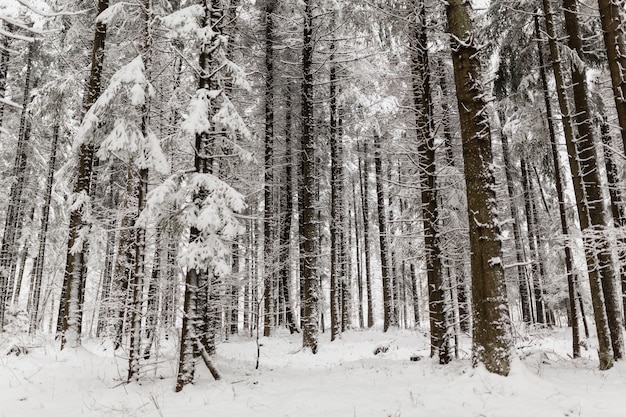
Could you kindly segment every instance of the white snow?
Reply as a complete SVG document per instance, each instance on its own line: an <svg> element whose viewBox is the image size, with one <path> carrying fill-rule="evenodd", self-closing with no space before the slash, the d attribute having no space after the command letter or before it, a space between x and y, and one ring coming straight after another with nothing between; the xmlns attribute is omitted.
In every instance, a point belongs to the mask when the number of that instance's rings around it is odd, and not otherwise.
<svg viewBox="0 0 626 417"><path fill-rule="evenodd" d="M626 389L626 363L619 363L609 371L597 371L597 361L586 358L575 360L567 358L569 332L562 330L548 334L536 334L517 343L523 345L508 377L495 376L482 368L472 369L468 355L469 340L464 340L460 359L444 367L427 358L428 341L424 333L412 331L357 331L344 334L342 338L331 343L327 333L320 336L321 346L317 356L301 349L301 335L289 335L283 332L271 338L261 338L260 368L255 371L256 345L254 338L238 335L219 345L215 362L224 377L217 383L199 363L195 384L187 387L180 393L174 393L176 366L175 340L162 341L160 356L146 369L140 384L122 384L126 371L124 352L113 354L110 343L87 340L83 347L60 352L52 340L0 339L0 416L108 416L245 416L266 417L287 416L308 417L331 416L436 416L535 417L589 416L617 417L624 415L623 394ZM31 346L28 353L17 356L4 354L16 341ZM373 354L374 349L382 343L389 347L386 353ZM416 353L423 358L417 362L410 362L409 357Z"/></svg>

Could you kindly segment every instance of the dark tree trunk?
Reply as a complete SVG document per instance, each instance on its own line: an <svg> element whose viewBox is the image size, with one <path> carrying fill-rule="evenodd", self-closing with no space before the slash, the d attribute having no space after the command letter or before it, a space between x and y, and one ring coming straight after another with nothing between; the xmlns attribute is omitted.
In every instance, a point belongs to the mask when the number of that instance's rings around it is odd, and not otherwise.
<svg viewBox="0 0 626 417"><path fill-rule="evenodd" d="M359 177L361 192L361 203L363 219L363 249L365 260L365 273L366 283L367 305L367 327L370 328L374 325L373 312L373 303L371 269L370 232L369 209L369 175L368 152L367 143L364 143L362 152L363 154L359 159Z"/></svg>
<svg viewBox="0 0 626 417"><path fill-rule="evenodd" d="M45 252L48 232L50 208L52 195L52 190L54 183L54 176L56 161L58 144L60 135L60 127L57 122L53 129L50 154L48 164L48 168L42 213L38 252L34 262L29 294L29 313L30 317L29 332L31 335L35 333L39 325L40 313L39 313L44 262L45 258Z"/></svg>
<svg viewBox="0 0 626 417"><path fill-rule="evenodd" d="M513 232L516 255L518 278L518 285L520 296L523 322L528 325L532 324L532 315L531 313L528 283L526 277L526 262L524 254L522 238L520 228L520 217L517 204L515 200L515 192L513 179L514 167L511 159L508 138L503 129L501 132L501 139L503 151L503 157L508 194L510 201L510 206L511 216L513 220ZM506 122L506 115L502 111L499 118L503 127Z"/></svg>
<svg viewBox="0 0 626 417"><path fill-rule="evenodd" d="M584 204L587 198L592 198L586 194L581 175L585 170L579 164L583 157L582 152L578 149L582 149L584 144L578 144L578 138L574 136L573 122L571 118L572 111L568 100L561 55L559 49L552 8L549 0L542 1L546 24L546 30L548 37L551 57L563 127L566 142L570 168L574 189L581 230L588 234L591 223L588 211L588 204ZM592 246L593 240L585 238L584 243L591 292L594 308L594 313L599 344L600 369L609 369L613 363L613 354L611 344L611 338L604 303L599 271L600 267L596 256L596 252ZM580 73L575 78L573 73L572 78L573 83L580 81ZM585 81L583 75L583 83L579 88L586 89ZM587 152L594 150L587 147ZM598 187L596 182L596 192ZM588 175L593 173L587 172Z"/></svg>
<svg viewBox="0 0 626 417"><path fill-rule="evenodd" d="M264 170L264 217L263 222L264 244L264 326L263 335L268 338L271 332L272 316L272 291L274 271L273 247L274 215L274 208L272 198L273 182L274 112L274 76L273 71L274 59L273 55L274 39L274 27L273 22L274 0L267 0L265 4L265 68L266 72L265 87L265 118L264 157L265 161Z"/></svg>
<svg viewBox="0 0 626 417"><path fill-rule="evenodd" d="M303 73L301 97L301 186L299 194L300 216L300 233L301 281L303 348L309 348L315 354L318 349L318 340L319 326L318 319L319 279L317 275L316 256L318 252L318 234L316 210L315 205L317 188L319 180L316 176L315 141L313 130L314 119L313 108L313 56L314 50L313 27L313 0L304 0L304 6L302 69Z"/></svg>
<svg viewBox="0 0 626 417"><path fill-rule="evenodd" d="M488 371L502 375L509 375L512 344L510 336L510 327L507 298L502 260L502 246L499 223L496 217L497 212L491 136L484 91L481 82L481 72L478 49L469 14L469 4L463 0L448 0L446 8L448 25L451 35L451 45L461 129L468 210L472 281L473 331L473 365L484 364Z"/></svg>
<svg viewBox="0 0 626 417"><path fill-rule="evenodd" d="M557 194L562 235L566 238L569 236L569 229L567 217L567 211L563 187L563 183L557 136L553 118L552 105L544 60L538 12L534 17L535 31L535 35L537 38L539 65L541 79L548 126L548 130L552 154L553 163L555 174L555 183ZM565 264L568 284L569 304L569 308L572 327L572 339L573 357L576 358L580 357L580 343L579 310L576 304L578 283L576 274L574 270L573 256L569 242L567 240L564 245Z"/></svg>
<svg viewBox="0 0 626 417"><path fill-rule="evenodd" d="M575 110L574 117L578 131L576 144L579 151L578 156L581 178L585 191L585 199L580 202L588 213L589 227L582 228L584 241L589 248L589 257L593 258L587 263L599 272L599 286L604 297L604 304L599 296L592 296L598 332L603 328L603 319L606 313L607 321L614 359L618 360L624 358L625 352L620 296L617 286L610 245L604 234L608 226L607 209L602 190L602 182L597 163L596 143L588 101L586 70L583 65L572 65L572 78ZM577 53L579 60L583 60L582 40L578 20L578 3L574 0L563 0L565 27L568 38L568 46ZM592 294L595 290L595 283L591 286ZM594 278L590 270L590 280Z"/></svg>
<svg viewBox="0 0 626 417"><path fill-rule="evenodd" d="M626 150L626 49L624 11L625 5L623 0L598 0L599 9L604 41L611 78L612 85L615 102L624 150Z"/></svg>
<svg viewBox="0 0 626 417"><path fill-rule="evenodd" d="M626 216L623 205L624 203L620 186L620 180L618 168L613 158L612 145L612 139L610 135L610 128L606 120L603 120L601 127L601 139L604 146L604 157L608 183L609 183L609 192L611 203L611 210L615 226L623 229L626 225ZM622 297L622 309L626 315L626 266L625 262L626 258L626 238L622 237L618 239L618 256L620 268L619 272L621 285Z"/></svg>
<svg viewBox="0 0 626 417"><path fill-rule="evenodd" d="M291 334L299 332L296 322L291 299L291 259L290 255L292 222L293 214L293 183L292 133L292 97L293 92L291 86L288 82L285 107L286 111L285 118L285 163L284 180L281 186L281 192L283 204L281 227L280 246L280 269L282 297L285 305L285 313L287 325Z"/></svg>
<svg viewBox="0 0 626 417"><path fill-rule="evenodd" d="M61 349L67 344L74 345L80 344L80 339L82 320L82 303L84 287L87 271L87 242L82 241L81 236L87 236L84 229L89 227L87 219L83 217L83 212L80 207L71 211L70 218L67 256L58 317L57 330L61 338ZM91 60L91 69L83 106L85 114L100 96L106 34L106 24L98 21L95 25L95 30ZM81 144L79 148L77 180L74 189L74 195L78 198L84 198L90 195L95 151L94 145L87 141ZM109 0L99 0L97 9L98 15L108 8Z"/></svg>
<svg viewBox="0 0 626 417"><path fill-rule="evenodd" d="M384 317L383 328L385 332L391 327L397 326L397 322L393 307L393 286L391 274L391 268L389 256L387 221L387 207L385 203L384 181L382 163L381 138L377 133L374 139L374 156L376 180L376 187L379 233L380 255L382 278L383 302L383 309Z"/></svg>
<svg viewBox="0 0 626 417"><path fill-rule="evenodd" d="M530 184L532 180L528 171L528 165L523 157L520 161L521 169L522 186L523 190L525 210L527 223L527 234L531 256L532 257L531 272L535 305L536 318L536 322L540 324L546 324L546 320L543 299L543 295L541 281L542 277L540 273L539 260L538 251L539 253L533 205L533 196L530 190Z"/></svg>
<svg viewBox="0 0 626 417"><path fill-rule="evenodd" d="M343 245L342 241L343 233L343 180L341 139L338 130L337 87L335 55L336 42L331 42L331 51L330 78L329 89L330 99L329 103L330 119L329 133L331 170L330 176L331 194L330 222L330 255L331 259L330 276L330 311L331 341L335 340L340 334L342 330L342 313L341 292L343 264L342 253Z"/></svg>
<svg viewBox="0 0 626 417"><path fill-rule="evenodd" d="M449 342L446 321L443 270L438 226L439 220L438 194L436 187L436 148L434 142L434 132L433 105L431 95L431 88L426 21L426 7L424 1L415 1L413 6L416 20L415 25L416 29L411 47L413 55L411 70L417 133L421 196L423 224L425 261L427 274L430 320L431 344L431 356L436 356L441 364L445 364L451 361Z"/></svg>

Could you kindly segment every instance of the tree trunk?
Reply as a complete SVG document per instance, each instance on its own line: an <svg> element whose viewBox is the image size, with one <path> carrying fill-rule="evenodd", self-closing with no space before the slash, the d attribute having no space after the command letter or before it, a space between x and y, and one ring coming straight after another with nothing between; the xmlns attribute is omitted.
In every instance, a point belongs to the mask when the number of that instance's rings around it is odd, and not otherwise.
<svg viewBox="0 0 626 417"><path fill-rule="evenodd" d="M45 253L48 231L50 209L57 153L58 144L60 135L60 124L56 123L53 129L50 153L48 163L48 168L43 205L37 256L35 259L31 279L29 294L29 306L28 310L30 315L29 332L32 336L38 329L40 316L39 310Z"/></svg>
<svg viewBox="0 0 626 417"><path fill-rule="evenodd" d="M583 157L579 150L583 146L577 146L578 139L574 136L573 124L571 117L572 113L568 99L561 56L557 42L557 36L554 24L554 17L549 0L542 0L554 76L561 114L562 124L566 141L568 157L575 195L581 230L586 231L590 226L590 217L588 211L588 205L583 203L589 198L586 194L581 173L585 171L579 164ZM597 263L596 252L591 246L593 242L588 238L584 238L584 245L592 299L594 307L594 313L599 344L600 369L609 369L612 365L613 354L611 344L611 338L605 309L599 270ZM573 73L572 78L573 83L580 81L580 73L575 81ZM586 89L585 81L583 76L583 84L579 87ZM588 152L594 150L587 147Z"/></svg>
<svg viewBox="0 0 626 417"><path fill-rule="evenodd" d="M445 364L451 361L448 335L446 323L443 269L438 226L439 220L438 194L436 187L436 149L434 141L434 134L433 105L431 95L431 88L426 21L426 7L424 1L415 1L413 6L416 22L416 31L413 36L412 48L413 56L411 69L412 73L412 83L417 133L424 243L425 262L427 275L430 319L431 347L431 357L436 356L441 364Z"/></svg>
<svg viewBox="0 0 626 417"><path fill-rule="evenodd" d="M475 367L481 363L491 372L505 376L509 374L512 348L507 298L502 260L502 244L497 212L491 136L484 91L481 82L481 72L478 49L469 13L469 4L463 0L449 0L446 7L447 17L451 39L451 45L461 129L468 210L472 281L473 331L473 347L472 360Z"/></svg>
<svg viewBox="0 0 626 417"><path fill-rule="evenodd" d="M381 139L379 135L375 133L374 144L374 156L376 180L376 187L379 233L380 255L382 278L383 302L383 310L384 316L383 329L385 332L391 327L397 326L397 321L393 309L393 286L391 274L391 268L389 256L387 222L387 207L385 203L385 196L383 180L382 160L381 149Z"/></svg>
<svg viewBox="0 0 626 417"><path fill-rule="evenodd" d="M543 301L543 295L541 281L542 277L540 273L539 262L540 262L538 254L539 252L538 245L537 232L535 223L533 195L530 191L530 184L532 180L528 172L528 165L523 157L520 161L521 168L522 186L523 190L525 210L527 223L527 234L532 261L531 268L531 273L533 284L533 289L535 304L536 322L540 324L546 324L546 319Z"/></svg>
<svg viewBox="0 0 626 417"><path fill-rule="evenodd" d="M80 345L80 339L82 319L82 303L84 287L87 271L87 242L83 241L83 237L88 235L85 230L89 227L88 220L83 216L82 206L71 211L70 218L67 256L58 317L57 330L61 338L61 350L68 343L72 346ZM100 95L107 25L101 22L96 22L91 61L91 69L83 106L85 115ZM79 147L77 180L74 189L75 199L86 199L90 196L95 149L94 145L89 142L83 142ZM108 8L109 0L99 0L97 9L98 15Z"/></svg>
<svg viewBox="0 0 626 417"><path fill-rule="evenodd" d="M302 313L303 347L310 349L315 354L318 349L318 335L319 331L318 316L319 282L317 271L318 235L316 210L315 206L317 185L319 180L315 175L316 169L315 150L316 146L313 131L314 118L313 109L313 56L314 50L313 27L313 0L304 0L304 6L302 68L303 75L301 97L301 186L299 195L300 213L300 245L302 293L301 294L303 306Z"/></svg>
<svg viewBox="0 0 626 417"><path fill-rule="evenodd" d="M554 169L555 173L555 183L557 194L557 198L559 205L559 210L562 235L567 239L569 236L569 230L561 167L556 131L552 114L552 105L544 60L538 12L534 18L535 30L535 34L537 41L540 74L546 111L546 115ZM572 339L573 357L576 358L580 357L580 343L579 310L576 302L578 285L577 276L574 270L574 266L572 253L569 241L566 240L564 244L565 263L568 283L569 306L572 328Z"/></svg>
<svg viewBox="0 0 626 417"><path fill-rule="evenodd" d="M291 259L290 255L292 222L293 214L293 201L292 197L293 183L292 185L293 177L292 169L293 165L292 150L292 94L291 83L288 82L285 107L286 108L285 121L285 168L284 179L281 189L281 193L284 203L282 212L283 218L281 222L280 251L280 268L282 296L285 304L285 312L287 325L291 334L299 332L296 322L291 299Z"/></svg>
<svg viewBox="0 0 626 417"><path fill-rule="evenodd" d="M513 233L515 246L518 277L518 285L520 296L523 322L528 325L532 324L532 317L530 305L528 283L526 279L526 262L524 254L523 245L520 228L520 217L517 204L515 200L515 192L513 178L514 167L511 159L507 134L502 129L501 134L501 139L503 151L503 158L508 194L510 201L510 206L511 216L513 220ZM500 120L503 128L506 122L506 116L502 110L500 113Z"/></svg>
<svg viewBox="0 0 626 417"><path fill-rule="evenodd" d="M273 249L274 209L272 200L273 182L273 157L274 135L274 76L273 71L274 59L273 55L274 39L274 27L273 22L274 0L266 0L265 5L265 69L266 73L265 86L265 113L264 162L264 215L263 222L264 244L264 326L263 335L268 338L271 332L272 316L271 312L272 292L274 269Z"/></svg>
<svg viewBox="0 0 626 417"><path fill-rule="evenodd" d="M575 110L574 117L578 131L576 144L579 150L578 157L582 182L585 188L585 199L581 201L588 214L590 224L588 228L582 228L584 240L589 247L590 252L588 257L594 257L588 265L594 265L599 272L600 287L604 297L604 303L597 297L592 296L593 305L598 330L603 327L603 310L605 310L614 358L618 360L624 358L625 352L620 296L617 286L609 242L605 234L609 223L606 217L607 208L602 191L602 182L597 163L596 140L595 140L588 100L586 70L583 65L572 65L572 78ZM578 54L578 58L583 62L582 40L577 16L579 12L577 0L563 0L563 4L565 19L565 27L568 37L568 46ZM590 288L594 291L594 285Z"/></svg>
<svg viewBox="0 0 626 417"><path fill-rule="evenodd" d="M615 103L624 148L622 149L626 150L626 43L624 31L624 26L626 22L624 18L625 8L625 4L623 0L598 0L598 5L599 9L604 41L610 73Z"/></svg>
<svg viewBox="0 0 626 417"><path fill-rule="evenodd" d="M601 138L603 145L605 166L609 188L609 192L611 203L611 210L613 217L615 227L623 229L626 225L626 216L624 212L623 199L620 186L619 173L618 168L613 158L612 150L612 140L609 132L610 128L605 118L601 126ZM626 314L626 280L626 266L624 262L626 258L626 238L622 237L618 239L618 256L620 268L619 272L620 276L622 296L622 311Z"/></svg>
<svg viewBox="0 0 626 417"><path fill-rule="evenodd" d="M357 276L357 286L358 308L358 312L359 328L364 328L365 322L364 323L363 304L363 277L362 264L363 252L361 247L360 234L359 214L357 210L357 199L356 182L353 176L352 181L353 211L354 223L355 248Z"/></svg>
<svg viewBox="0 0 626 417"><path fill-rule="evenodd" d="M342 260L343 212L343 180L341 139L338 130L337 89L335 54L336 45L333 41L330 46L330 73L329 90L330 98L329 105L330 119L329 134L331 171L330 175L331 195L330 222L330 255L331 259L330 274L330 311L331 341L335 340L340 334L342 329L341 287L342 277Z"/></svg>
<svg viewBox="0 0 626 417"><path fill-rule="evenodd" d="M363 249L365 260L365 273L366 283L367 305L367 327L370 328L374 325L373 310L373 301L371 276L371 261L370 238L369 203L369 171L367 143L365 142L362 149L363 157L359 156L359 177L361 193L361 204L363 219Z"/></svg>

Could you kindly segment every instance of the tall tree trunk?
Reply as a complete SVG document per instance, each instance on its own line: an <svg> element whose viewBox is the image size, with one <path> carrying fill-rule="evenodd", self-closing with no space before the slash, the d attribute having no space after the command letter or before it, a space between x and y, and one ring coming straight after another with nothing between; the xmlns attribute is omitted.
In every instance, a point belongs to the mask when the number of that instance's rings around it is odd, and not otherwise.
<svg viewBox="0 0 626 417"><path fill-rule="evenodd" d="M626 225L626 216L623 205L624 203L620 187L619 174L618 168L613 158L612 145L612 140L610 134L610 128L605 118L601 126L601 138L603 145L605 166L609 188L609 192L611 203L611 210L615 226L623 229ZM620 276L622 295L622 311L626 314L626 264L624 264L626 256L626 238L622 237L618 239L618 256L620 268L619 272Z"/></svg>
<svg viewBox="0 0 626 417"><path fill-rule="evenodd" d="M274 268L273 249L274 209L272 200L273 180L274 111L274 76L273 71L274 59L273 55L274 41L274 34L273 15L275 4L274 0L266 0L265 5L265 69L266 73L265 86L265 105L264 170L264 217L263 221L264 239L264 327L263 336L270 337L272 318L271 309Z"/></svg>
<svg viewBox="0 0 626 417"><path fill-rule="evenodd" d="M331 342L338 337L342 330L341 286L342 276L342 260L343 212L343 180L341 139L338 130L337 89L335 54L336 46L334 40L330 46L330 73L329 90L330 98L329 102L330 120L329 132L331 172L330 174L331 196L330 221L330 254L331 260L330 275L330 310Z"/></svg>
<svg viewBox="0 0 626 417"><path fill-rule="evenodd" d="M563 183L557 136L553 118L552 103L550 99L550 94L544 59L539 21L539 13L534 16L535 34L537 41L540 74L543 92L546 115L554 169L555 173L555 183L559 208L560 222L562 235L567 239L569 236L569 230L565 197ZM576 358L580 357L580 343L579 310L576 304L578 287L577 276L575 272L572 252L570 242L566 239L564 246L565 263L568 283L569 304L570 314L572 325L572 339L573 357Z"/></svg>
<svg viewBox="0 0 626 417"><path fill-rule="evenodd" d="M572 78L575 110L574 117L579 134L576 141L579 151L578 157L580 164L580 171L586 199L582 200L589 217L589 228L583 228L583 238L593 252L593 257L600 275L600 285L604 298L603 304L598 297L592 297L596 322L602 326L602 319L598 320L598 315L604 316L599 310L605 309L614 358L617 360L622 359L626 353L624 342L620 295L617 286L610 246L606 234L608 220L605 214L607 209L602 190L602 182L597 162L596 144L588 100L586 69L583 65L572 65ZM563 0L563 4L565 19L565 27L568 38L568 46L578 54L578 58L583 61L582 40L578 20L578 4L576 0Z"/></svg>
<svg viewBox="0 0 626 417"><path fill-rule="evenodd" d="M585 232L590 226L590 217L588 211L588 205L584 204L585 198L591 198L586 195L581 174L584 170L578 165L583 156L577 145L577 139L574 134L573 123L571 117L573 113L568 100L561 55L559 49L552 8L550 0L542 0L550 51L564 134L566 141L570 170L573 183L581 230ZM600 266L597 261L596 252L591 245L592 241L585 237L584 246L595 318L599 345L600 369L609 369L613 363L613 353L611 343L611 338L605 309L599 270ZM580 80L573 77L572 81L575 83ZM581 88L586 89L584 80Z"/></svg>
<svg viewBox="0 0 626 417"><path fill-rule="evenodd" d="M88 246L83 236L88 236L85 229L89 227L88 221L85 217L81 206L71 211L69 229L67 256L58 317L57 330L61 338L61 349L67 344L75 346L80 344L80 339L82 320L82 304L84 285L87 273L87 254ZM107 26L102 21L96 22L91 60L91 69L83 106L85 114L100 96L105 43ZM92 175L95 152L95 146L88 141L80 144L79 149L77 178L74 189L75 199L87 199L91 192ZM109 0L99 0L97 9L98 15L108 8Z"/></svg>
<svg viewBox="0 0 626 417"><path fill-rule="evenodd" d="M599 9L604 41L610 73L615 103L623 144L626 151L626 45L625 32L625 11L626 5L624 0L598 0Z"/></svg>
<svg viewBox="0 0 626 417"><path fill-rule="evenodd" d="M513 232L516 255L517 268L518 274L518 288L519 288L523 322L528 325L532 324L532 317L530 305L528 283L526 278L525 255L524 257L523 243L521 239L520 222L520 217L517 205L514 200L515 196L513 177L514 166L511 160L508 138L503 128L501 133L501 140L503 151L503 157L508 194L510 201L510 209L513 222ZM506 122L506 117L503 111L500 114L500 120L503 127Z"/></svg>
<svg viewBox="0 0 626 417"><path fill-rule="evenodd" d="M439 218L438 195L436 187L436 150L434 139L433 105L431 95L431 88L425 2L416 0L413 6L416 30L413 36L412 49L413 56L411 70L417 134L423 224L425 260L428 283L431 343L431 356L437 356L440 363L445 364L451 361L448 335L446 323L443 269L438 226Z"/></svg>
<svg viewBox="0 0 626 417"><path fill-rule="evenodd" d="M313 109L313 56L314 50L313 27L314 22L313 9L313 0L304 0L303 43L302 61L301 122L302 133L301 138L301 186L299 195L300 213L300 245L302 293L301 294L303 306L302 313L303 347L308 348L315 354L318 349L318 335L319 331L318 316L319 282L317 274L318 232L316 211L315 206L317 185L319 180L315 175L316 169L315 150L316 146L313 131L314 118Z"/></svg>
<svg viewBox="0 0 626 417"><path fill-rule="evenodd" d="M29 327L29 332L31 335L35 333L39 325L39 310L45 253L48 231L51 200L57 154L58 145L60 134L60 126L57 121L53 128L50 152L48 163L48 168L42 212L40 231L37 256L34 262L29 293L29 307L28 309L30 318Z"/></svg>
<svg viewBox="0 0 626 417"><path fill-rule="evenodd" d="M491 372L505 376L509 374L512 348L507 298L502 260L502 246L499 223L496 217L497 212L491 136L484 91L481 81L481 71L477 43L469 14L470 5L465 0L448 0L446 8L448 25L451 35L451 45L461 129L468 210L472 281L473 329L473 347L472 360L475 367L481 363Z"/></svg>
<svg viewBox="0 0 626 417"><path fill-rule="evenodd" d="M380 255L382 278L384 323L383 328L385 332L391 327L397 326L397 322L393 308L393 287L389 254L387 222L387 207L385 203L384 180L382 163L381 138L376 132L374 140L374 154L378 216Z"/></svg>
<svg viewBox="0 0 626 417"><path fill-rule="evenodd" d="M362 152L364 156L359 156L359 177L361 192L361 204L363 219L363 249L365 260L365 273L366 283L367 305L367 327L370 328L374 325L373 310L372 280L371 269L370 231L369 210L369 171L367 143L364 142Z"/></svg>
<svg viewBox="0 0 626 417"><path fill-rule="evenodd" d="M292 96L293 92L291 86L288 82L285 107L286 108L285 121L285 161L284 180L281 187L282 191L281 193L284 203L282 212L283 218L281 222L280 249L280 269L282 297L285 304L285 312L287 325L291 334L299 332L296 321L291 300L291 258L290 254L291 242L291 235L293 212L293 202L292 195L293 187L292 180L293 182L292 133Z"/></svg>
<svg viewBox="0 0 626 417"><path fill-rule="evenodd" d="M360 230L362 230L359 221L359 214L357 208L357 200L356 181L353 176L352 181L353 213L354 223L355 250L356 260L358 309L359 328L364 328L365 322L364 323L363 304L363 281L362 260L363 256L360 238Z"/></svg>
<svg viewBox="0 0 626 417"><path fill-rule="evenodd" d="M527 234L532 261L531 266L531 273L533 284L533 289L535 304L536 322L540 324L545 324L546 322L541 281L542 277L540 273L538 251L539 253L537 235L533 205L533 199L534 197L530 191L530 184L532 180L528 172L528 165L523 157L520 161L521 169L522 185L524 198L524 202L527 224Z"/></svg>

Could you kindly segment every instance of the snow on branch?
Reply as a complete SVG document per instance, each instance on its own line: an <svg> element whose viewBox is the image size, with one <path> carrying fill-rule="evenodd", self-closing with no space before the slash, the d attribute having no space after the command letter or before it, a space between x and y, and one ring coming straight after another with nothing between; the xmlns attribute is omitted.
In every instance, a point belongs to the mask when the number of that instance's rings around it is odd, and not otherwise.
<svg viewBox="0 0 626 417"><path fill-rule="evenodd" d="M32 11L34 13L40 16L45 17L69 16L77 15L85 13L89 11L89 9L85 9L72 12L47 12L39 9L25 0L16 0L18 3Z"/></svg>
<svg viewBox="0 0 626 417"><path fill-rule="evenodd" d="M8 99L0 97L0 104L2 104L7 105L14 108L18 110L23 110L23 106Z"/></svg>
<svg viewBox="0 0 626 417"><path fill-rule="evenodd" d="M133 105L137 106L145 103L145 92L147 89L149 97L154 94L153 88L146 78L144 65L141 56L137 56L133 61L118 70L112 77L108 86L87 112L77 132L76 138L74 146L78 147L83 143L88 140L92 132L97 129L102 117L108 115L108 110L114 100L125 87Z"/></svg>
<svg viewBox="0 0 626 417"><path fill-rule="evenodd" d="M3 35L7 37L19 40L25 41L31 43L35 41L36 40L32 37L22 35L4 30L4 29L0 28L0 35Z"/></svg>

